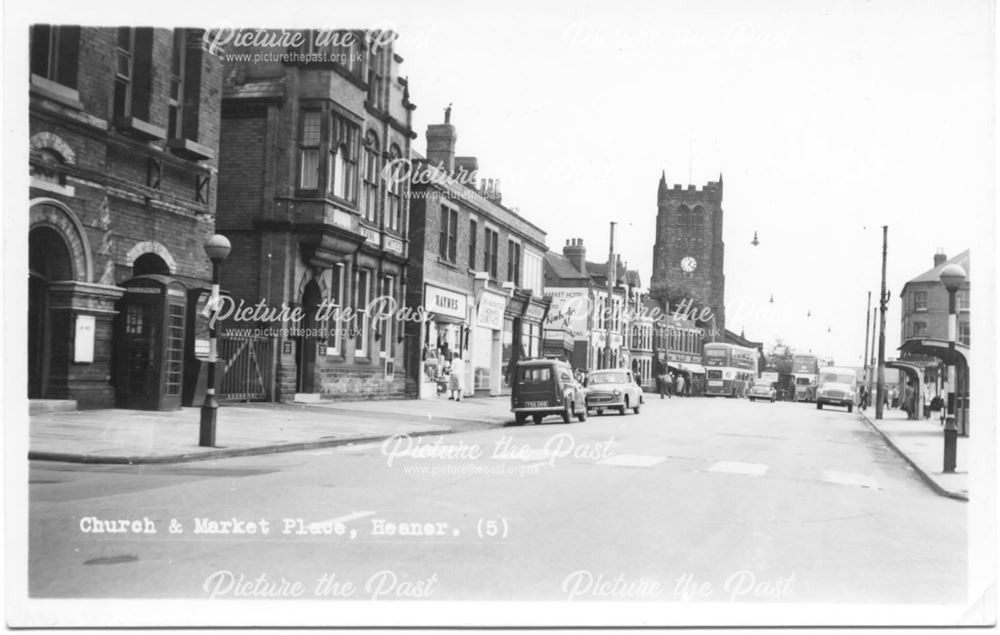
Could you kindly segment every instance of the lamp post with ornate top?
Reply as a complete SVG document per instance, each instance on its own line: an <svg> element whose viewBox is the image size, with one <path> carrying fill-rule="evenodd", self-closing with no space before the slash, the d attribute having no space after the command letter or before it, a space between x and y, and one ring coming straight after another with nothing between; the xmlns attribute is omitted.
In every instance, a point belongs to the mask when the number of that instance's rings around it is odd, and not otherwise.
<svg viewBox="0 0 1000 635"><path fill-rule="evenodd" d="M213 264L210 305L213 313L210 318L210 332L207 383L205 398L200 413L200 424L199 445L205 447L214 447L218 404L215 392L216 386L216 368L218 357L218 326L217 321L219 306L221 265L231 252L231 242L224 236L216 234L208 239L204 245L205 252Z"/></svg>
<svg viewBox="0 0 1000 635"><path fill-rule="evenodd" d="M940 280L948 293L949 312L948 325L948 340L949 346L947 410L944 432L944 458L943 472L948 473L954 473L956 466L958 429L956 419L956 353L955 349L957 330L957 317L956 294L965 281L967 276L965 271L960 265L952 264L943 268L939 275Z"/></svg>

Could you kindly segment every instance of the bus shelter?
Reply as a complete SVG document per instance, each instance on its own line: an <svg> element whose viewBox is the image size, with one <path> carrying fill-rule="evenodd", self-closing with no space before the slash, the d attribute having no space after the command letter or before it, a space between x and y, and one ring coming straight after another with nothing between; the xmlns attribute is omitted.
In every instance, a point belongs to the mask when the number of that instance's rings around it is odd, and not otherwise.
<svg viewBox="0 0 1000 635"><path fill-rule="evenodd" d="M915 356L930 356L938 359L947 365L954 365L956 369L956 386L954 386L956 423L960 436L969 436L970 423L969 412L970 408L969 387L970 383L968 359L969 353L969 347L955 342L953 349L948 341L928 338L921 339L910 339L903 343L899 348L904 357ZM906 362L897 361L886 365L898 368L909 375L913 371L898 365Z"/></svg>

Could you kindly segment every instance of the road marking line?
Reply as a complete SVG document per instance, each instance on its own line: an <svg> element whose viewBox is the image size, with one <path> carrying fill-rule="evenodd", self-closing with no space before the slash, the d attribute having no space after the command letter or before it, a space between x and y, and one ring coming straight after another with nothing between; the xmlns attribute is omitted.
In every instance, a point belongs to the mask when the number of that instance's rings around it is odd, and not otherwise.
<svg viewBox="0 0 1000 635"><path fill-rule="evenodd" d="M376 442L374 443L369 443L355 444L340 446L338 448L341 452L348 451L366 451L378 448L382 446L383 442Z"/></svg>
<svg viewBox="0 0 1000 635"><path fill-rule="evenodd" d="M634 467L651 467L664 461L666 457L658 456L654 456L627 454L618 454L596 462L597 464L602 465Z"/></svg>
<svg viewBox="0 0 1000 635"><path fill-rule="evenodd" d="M345 524L350 521L373 515L377 512L374 511L356 511L351 513L337 518L310 523L308 526L310 530L314 530L329 526L334 526L338 524Z"/></svg>
<svg viewBox="0 0 1000 635"><path fill-rule="evenodd" d="M836 484L851 485L875 489L881 489L876 481L872 477L862 474L833 471L823 471L823 481Z"/></svg>
<svg viewBox="0 0 1000 635"><path fill-rule="evenodd" d="M499 456L487 457L499 460L507 460L529 462L548 462L552 453L543 449L531 449L526 452L517 451Z"/></svg>
<svg viewBox="0 0 1000 635"><path fill-rule="evenodd" d="M723 461L719 461L712 465L708 470L710 472L722 473L741 474L755 476L762 476L767 470L769 466L765 464Z"/></svg>

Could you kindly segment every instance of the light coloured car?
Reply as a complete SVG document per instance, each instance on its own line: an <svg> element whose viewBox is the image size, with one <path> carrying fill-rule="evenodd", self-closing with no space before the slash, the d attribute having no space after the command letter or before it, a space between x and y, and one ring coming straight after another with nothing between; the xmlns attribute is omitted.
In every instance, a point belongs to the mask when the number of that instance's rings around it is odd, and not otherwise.
<svg viewBox="0 0 1000 635"><path fill-rule="evenodd" d="M617 409L622 416L629 408L637 415L643 402L643 392L632 372L626 369L603 369L592 371L588 374L586 385L586 402L588 410L594 410L598 415L603 414L604 410Z"/></svg>
<svg viewBox="0 0 1000 635"><path fill-rule="evenodd" d="M776 391L772 382L765 379L757 379L749 390L748 397L750 401L763 400L767 400L773 403L776 399Z"/></svg>

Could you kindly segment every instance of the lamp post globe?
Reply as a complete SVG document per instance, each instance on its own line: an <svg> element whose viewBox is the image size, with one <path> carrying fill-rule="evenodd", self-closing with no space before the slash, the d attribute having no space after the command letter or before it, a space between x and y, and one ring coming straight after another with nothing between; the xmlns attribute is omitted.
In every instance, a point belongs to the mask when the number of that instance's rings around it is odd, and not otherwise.
<svg viewBox="0 0 1000 635"><path fill-rule="evenodd" d="M939 278L946 289L950 293L958 291L968 276L965 271L959 264L950 264L942 269L939 275Z"/></svg>
<svg viewBox="0 0 1000 635"><path fill-rule="evenodd" d="M215 264L221 264L227 258L231 251L231 244L228 238L219 234L214 234L204 243L204 250L209 259Z"/></svg>

